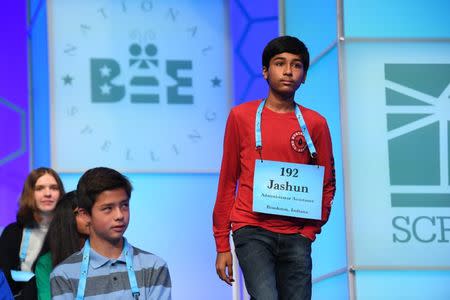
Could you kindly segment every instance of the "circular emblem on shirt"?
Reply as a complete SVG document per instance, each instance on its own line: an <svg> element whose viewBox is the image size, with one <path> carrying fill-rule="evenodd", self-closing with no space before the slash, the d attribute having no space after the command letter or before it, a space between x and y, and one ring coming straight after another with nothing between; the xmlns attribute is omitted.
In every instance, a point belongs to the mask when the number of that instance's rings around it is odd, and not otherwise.
<svg viewBox="0 0 450 300"><path fill-rule="evenodd" d="M297 152L304 152L307 146L305 138L302 132L300 131L295 131L291 136L290 141L292 149Z"/></svg>

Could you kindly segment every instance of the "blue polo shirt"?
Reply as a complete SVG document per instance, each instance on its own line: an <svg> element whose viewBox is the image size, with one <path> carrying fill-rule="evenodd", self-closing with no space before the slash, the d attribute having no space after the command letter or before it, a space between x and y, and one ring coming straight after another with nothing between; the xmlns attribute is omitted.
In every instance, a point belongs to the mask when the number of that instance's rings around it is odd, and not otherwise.
<svg viewBox="0 0 450 300"><path fill-rule="evenodd" d="M91 248L90 253L90 257L84 299L92 300L103 299L113 300L114 299L133 299L127 271L125 257L122 252L120 257L116 259L111 259L101 255ZM140 291L140 295L139 299L171 299L171 281L169 271L167 265L162 259L155 255L132 246L133 252L133 267L135 271L137 283ZM83 249L65 260L54 269L50 276L52 299L58 300L67 299L75 299L77 294L83 251Z"/></svg>

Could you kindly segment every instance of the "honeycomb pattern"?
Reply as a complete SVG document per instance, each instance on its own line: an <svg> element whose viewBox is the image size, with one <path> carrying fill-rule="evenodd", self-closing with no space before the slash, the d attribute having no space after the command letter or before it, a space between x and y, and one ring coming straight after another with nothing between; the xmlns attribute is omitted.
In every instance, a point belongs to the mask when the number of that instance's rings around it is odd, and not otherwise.
<svg viewBox="0 0 450 300"><path fill-rule="evenodd" d="M267 84L262 76L262 68L261 57L263 49L267 42L278 35L278 1L272 0L253 1L235 0L230 2L230 26L233 49L233 83L235 104L263 97L267 94L268 89Z"/></svg>
<svg viewBox="0 0 450 300"><path fill-rule="evenodd" d="M26 152L26 115L25 111L8 100L0 98L0 135L5 142L0 148L0 167L8 162L13 160Z"/></svg>
<svg viewBox="0 0 450 300"><path fill-rule="evenodd" d="M3 3L0 15L7 25L7 30L0 30L0 37L4 44L0 51L0 64L2 68L0 75L0 229L15 220L15 216L18 208L17 202L30 167L29 144L29 99L28 66L29 60L27 46L30 37L27 19L27 8L30 1L13 2Z"/></svg>
<svg viewBox="0 0 450 300"><path fill-rule="evenodd" d="M5 201L0 201L0 230L5 226L14 220L17 209L17 200L19 197L28 168L29 159L27 153L27 114L25 110L13 102L0 97L0 135L2 140L0 148L0 198Z"/></svg>

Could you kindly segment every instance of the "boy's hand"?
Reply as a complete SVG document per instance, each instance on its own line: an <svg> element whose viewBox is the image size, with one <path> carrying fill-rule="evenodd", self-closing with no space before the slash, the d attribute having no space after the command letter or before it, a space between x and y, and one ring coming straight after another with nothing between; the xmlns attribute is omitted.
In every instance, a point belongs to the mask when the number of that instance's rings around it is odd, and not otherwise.
<svg viewBox="0 0 450 300"><path fill-rule="evenodd" d="M225 252L221 253L217 253L216 264L216 271L219 277L229 285L232 285L232 282L234 282L233 275L233 260L231 252Z"/></svg>

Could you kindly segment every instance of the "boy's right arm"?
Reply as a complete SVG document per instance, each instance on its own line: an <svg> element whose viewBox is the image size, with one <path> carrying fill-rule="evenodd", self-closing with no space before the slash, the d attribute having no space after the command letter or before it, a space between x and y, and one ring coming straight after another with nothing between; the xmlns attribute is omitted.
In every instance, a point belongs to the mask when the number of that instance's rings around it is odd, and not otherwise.
<svg viewBox="0 0 450 300"><path fill-rule="evenodd" d="M217 254L216 263L216 271L219 277L227 283L231 285L233 281L233 261L230 249L229 236L231 229L230 215L235 199L236 187L240 172L240 163L239 152L240 146L239 133L235 115L233 109L229 115L227 122L224 139L222 163L221 168L217 196L214 208L213 217L213 228L216 245Z"/></svg>
<svg viewBox="0 0 450 300"><path fill-rule="evenodd" d="M71 284L69 277L65 273L58 269L54 269L50 276L50 280L52 300L71 300L75 298L74 293L73 287Z"/></svg>
<svg viewBox="0 0 450 300"><path fill-rule="evenodd" d="M234 283L233 274L233 259L232 255L230 251L227 252L217 253L216 264L216 271L220 279L224 281L229 285L231 285L233 281Z"/></svg>

